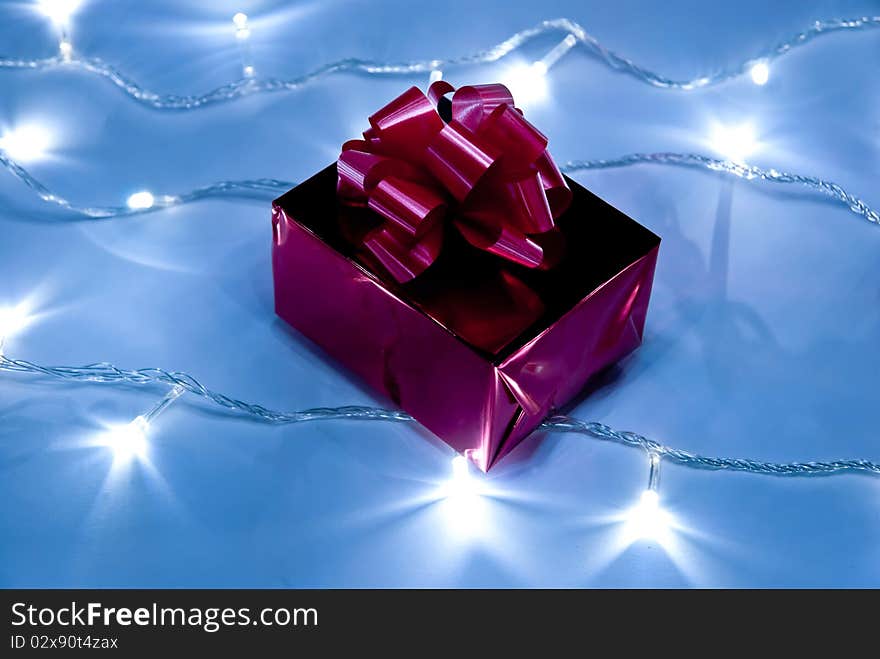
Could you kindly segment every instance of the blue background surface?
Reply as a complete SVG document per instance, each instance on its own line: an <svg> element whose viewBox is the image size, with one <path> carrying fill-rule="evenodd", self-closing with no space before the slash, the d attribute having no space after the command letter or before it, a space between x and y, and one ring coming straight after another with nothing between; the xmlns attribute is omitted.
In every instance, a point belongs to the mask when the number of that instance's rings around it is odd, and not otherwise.
<svg viewBox="0 0 880 659"><path fill-rule="evenodd" d="M664 463L660 493L677 527L666 542L623 541L619 519L646 486L647 461L640 451L569 434L532 438L491 472L486 484L494 493L463 513L431 495L450 474L451 449L415 426L354 422L272 427L233 417L188 395L169 408L151 428L149 463L112 470L113 454L93 443L103 424L127 422L160 399L163 390L66 384L0 373L0 586L379 586L880 586L880 480L855 476L803 480L695 471ZM641 166L579 175L578 180L664 238L644 345L610 374L571 413L705 454L781 461L879 456L877 425L880 378L880 234L877 227L814 195L693 170ZM80 364L104 360L129 368L156 366L190 372L214 389L281 410L378 402L273 316L268 200L212 200L136 218L82 222L40 202L10 175L0 171L0 305L30 299L41 313L33 324L6 344L6 354L42 363ZM226 0L129 2L90 0L73 20L73 41L79 52L112 62L149 88L166 93L200 93L240 76L241 63L229 17L240 9L251 15L251 45L258 74L289 77L344 55L393 61L452 56L477 51L543 19L566 16L638 63L674 77L690 78L739 61L822 18L879 13L876 2L573 2L231 2ZM51 157L29 166L47 185L80 204L120 204L137 189L177 193L221 179L272 177L301 180L333 160L341 143L361 131L368 115L410 84L425 85L426 77L380 79L338 74L298 92L262 95L190 113L156 112L137 105L103 80L77 72L0 71L0 126L40 120L56 135ZM557 160L610 157L635 151L712 151L705 138L711 121L753 121L762 142L753 163L833 179L878 207L880 159L880 32L828 36L771 64L771 82L759 88L746 77L692 94L654 89L604 67L582 50L574 50L550 72L551 101L525 109L547 136ZM58 43L48 23L23 1L0 4L0 52L32 58L53 55ZM507 61L446 72L453 83L494 81L515 60L540 57L558 38L539 39Z"/></svg>

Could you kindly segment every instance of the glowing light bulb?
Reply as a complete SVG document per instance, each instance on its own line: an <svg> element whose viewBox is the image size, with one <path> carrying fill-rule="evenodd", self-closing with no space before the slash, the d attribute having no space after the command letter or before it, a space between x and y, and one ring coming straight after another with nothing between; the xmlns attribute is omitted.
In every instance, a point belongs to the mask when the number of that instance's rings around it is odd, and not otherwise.
<svg viewBox="0 0 880 659"><path fill-rule="evenodd" d="M661 455L651 452L649 456L649 472L647 489L642 493L638 502L626 515L627 533L631 541L643 539L652 540L662 543L669 540L669 536L673 523L672 517L661 507L658 491L660 480Z"/></svg>
<svg viewBox="0 0 880 659"><path fill-rule="evenodd" d="M38 7L41 12L57 25L63 25L69 22L72 15L78 10L82 3L82 0L38 0Z"/></svg>
<svg viewBox="0 0 880 659"><path fill-rule="evenodd" d="M127 202L128 207L133 210L144 210L152 208L155 202L154 196L148 191L141 191L131 195L128 199Z"/></svg>
<svg viewBox="0 0 880 659"><path fill-rule="evenodd" d="M547 66L543 61L538 61L531 64L522 64L516 65L507 71L502 77L502 81L510 90L518 106L527 106L544 100L548 94L548 87L546 78Z"/></svg>
<svg viewBox="0 0 880 659"><path fill-rule="evenodd" d="M29 162L37 160L45 156L51 145L52 140L49 131L43 126L35 124L26 124L6 133L0 138L0 148L8 154L12 159L22 162Z"/></svg>
<svg viewBox="0 0 880 659"><path fill-rule="evenodd" d="M249 38L250 32L248 21L248 16L242 12L238 12L233 16L232 21L236 28L236 37L240 40L245 40Z"/></svg>
<svg viewBox="0 0 880 659"><path fill-rule="evenodd" d="M134 459L141 459L145 457L148 449L147 431L150 423L143 416L138 416L128 424L112 429L106 442L108 447L113 451L114 461L129 462Z"/></svg>
<svg viewBox="0 0 880 659"><path fill-rule="evenodd" d="M93 445L110 449L113 455L113 470L124 467L133 462L142 463L150 467L148 432L152 422L186 391L182 385L175 385L170 388L162 399L157 402L146 412L136 417L128 424L105 427L105 431L101 433Z"/></svg>
<svg viewBox="0 0 880 659"><path fill-rule="evenodd" d="M490 498L492 491L487 487L484 479L472 471L469 459L463 455L456 455L451 462L451 474L437 491L438 506L437 510L443 522L444 531L452 542L470 541L485 535L492 525L490 513L491 502Z"/></svg>
<svg viewBox="0 0 880 659"><path fill-rule="evenodd" d="M2 351L2 343L8 338L21 331L29 325L32 319L29 306L24 303L20 303L14 306L0 307L0 351Z"/></svg>
<svg viewBox="0 0 880 659"><path fill-rule="evenodd" d="M758 143L753 126L747 122L737 125L726 125L717 124L713 127L710 139L712 148L725 157L735 162L741 163L758 148Z"/></svg>
<svg viewBox="0 0 880 659"><path fill-rule="evenodd" d="M255 72L252 57L248 40L250 36L250 30L248 20L248 16L242 12L238 12L233 16L232 21L236 29L235 33L237 41L239 42L239 49L242 61L242 72L244 78L252 78Z"/></svg>
<svg viewBox="0 0 880 659"><path fill-rule="evenodd" d="M639 507L647 513L652 514L659 510L659 494L653 490L645 490L640 497Z"/></svg>
<svg viewBox="0 0 880 659"><path fill-rule="evenodd" d="M637 505L629 512L628 521L633 537L643 539L657 539L668 530L667 516L660 505L658 492L648 489L643 492Z"/></svg>
<svg viewBox="0 0 880 659"><path fill-rule="evenodd" d="M456 455L451 462L452 470L452 475L448 482L445 484L444 493L446 497L453 497L461 499L472 497L481 494L481 485L479 480L471 476L469 461L464 455Z"/></svg>
<svg viewBox="0 0 880 659"><path fill-rule="evenodd" d="M765 85L768 82L770 73L768 64L763 61L759 61L752 66L750 70L750 75L754 84L761 86Z"/></svg>
<svg viewBox="0 0 880 659"><path fill-rule="evenodd" d="M546 75L550 69L554 65L577 44L577 39L573 34L569 34L544 56L530 65L520 64L513 67L502 80L512 93L517 105L528 105L540 102L546 99L548 95L548 87Z"/></svg>

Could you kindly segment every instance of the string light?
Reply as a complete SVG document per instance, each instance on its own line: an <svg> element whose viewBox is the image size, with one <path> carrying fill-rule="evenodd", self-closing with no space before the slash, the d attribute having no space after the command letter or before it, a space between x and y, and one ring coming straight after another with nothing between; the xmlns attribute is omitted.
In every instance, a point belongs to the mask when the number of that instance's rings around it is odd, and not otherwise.
<svg viewBox="0 0 880 659"><path fill-rule="evenodd" d="M148 439L148 432L151 424L161 413L184 393L186 389L176 384L146 413L136 417L130 423L110 428L103 435L102 439L99 443L112 450L114 457L114 464L127 464L133 461L142 461L146 459L149 446Z"/></svg>
<svg viewBox="0 0 880 659"><path fill-rule="evenodd" d="M740 458L709 457L663 445L649 438L634 432L617 430L598 422L588 422L565 416L554 416L547 419L540 428L553 432L564 432L582 434L598 439L637 448L689 468L717 471L730 471L772 476L791 477L827 476L846 473L863 473L880 476L880 464L863 459L777 463Z"/></svg>
<svg viewBox="0 0 880 659"><path fill-rule="evenodd" d="M718 123L714 124L711 131L710 142L711 146L714 150L735 163L742 163L759 148L753 124L746 122L735 125L726 125Z"/></svg>
<svg viewBox="0 0 880 659"><path fill-rule="evenodd" d="M666 549L672 548L674 539L673 534L675 526L674 519L661 505L659 493L660 455L656 453L649 453L649 471L648 486L642 493L637 503L624 515L623 544L627 545L637 541L643 541L656 542Z"/></svg>
<svg viewBox="0 0 880 659"><path fill-rule="evenodd" d="M22 125L3 134L0 138L0 149L12 159L27 163L36 161L45 157L52 144L52 136L45 126L34 123Z"/></svg>
<svg viewBox="0 0 880 659"><path fill-rule="evenodd" d="M547 98L549 90L546 78L547 67L540 61L529 64L521 63L513 66L501 74L501 82L507 86L516 100L518 106L528 108L542 102Z"/></svg>
<svg viewBox="0 0 880 659"><path fill-rule="evenodd" d="M251 417L256 420L273 424L291 424L316 421L345 420L398 422L414 422L413 417L403 411L362 406L320 407L291 412L273 410L262 405L237 399L207 387L193 376L184 372L150 368L126 370L106 362L102 362L80 366L48 366L0 355L0 371L39 375L62 381L144 386L159 384L182 387L185 391L210 401L222 408ZM635 432L617 430L598 422L590 422L566 416L556 416L546 419L537 430L581 434L597 439L640 449L686 467L707 470L744 472L754 474L793 477L828 476L850 473L861 473L880 476L880 464L864 459L778 463L739 458L729 458L704 456L661 444Z"/></svg>
<svg viewBox="0 0 880 659"><path fill-rule="evenodd" d="M59 62L58 58L32 59L0 57L0 68L42 70L55 68L62 64L105 78L134 100L154 109L167 110L191 110L256 94L297 90L324 77L340 73L358 73L377 76L427 74L433 70L497 62L529 42L546 34L562 32L572 35L579 45L604 65L651 86L672 90L688 91L722 83L749 72L757 58L753 57L715 73L690 79L673 79L645 68L607 48L575 21L563 18L543 21L533 27L516 33L501 43L473 54L447 59L416 60L399 64L354 58L347 58L327 63L308 73L290 79L266 78L258 81L247 78L227 83L201 95L163 95L144 88L122 71L97 58L70 57L69 62ZM866 16L851 19L835 18L813 21L809 27L759 54L759 58L767 63L813 41L820 36L842 32L852 33L880 27L880 16Z"/></svg>
<svg viewBox="0 0 880 659"><path fill-rule="evenodd" d="M768 64L763 61L759 61L752 66L750 70L750 75L753 83L759 86L765 85L769 81L770 72Z"/></svg>
<svg viewBox="0 0 880 659"><path fill-rule="evenodd" d="M100 206L94 207L77 205L50 190L39 181L25 168L11 159L0 148L0 164L10 173L23 183L43 201L85 218L96 219L116 218L157 211L179 205L217 197L245 196L252 197L255 192L268 192L273 194L290 189L295 183L275 179L259 179L236 181L222 181L198 188L179 195L153 195L153 203L149 208L141 207L134 208L126 204L122 206ZM135 197L134 206L143 205L147 197Z"/></svg>
<svg viewBox="0 0 880 659"><path fill-rule="evenodd" d="M245 79L253 78L255 74L255 70L252 59L252 55L249 41L250 33L249 20L247 15L242 12L238 12L233 16L232 21L236 29L235 33L239 48L240 55L242 63L242 72Z"/></svg>
<svg viewBox="0 0 880 659"><path fill-rule="evenodd" d="M711 158L700 154L663 152L629 154L612 159L570 160L559 168L568 175L583 171L628 167L644 164L694 168L717 172L750 181L757 180L784 185L794 185L825 195L871 223L880 224L880 213L836 183L819 178L770 169L765 169L739 162ZM86 218L105 219L145 213L212 198L239 196L252 197L254 193L266 192L271 198L294 187L296 182L274 179L259 179L235 181L221 181L177 195L153 196L153 204L148 207L139 207L136 199L134 205L93 207L79 206L48 189L23 167L7 158L0 150L0 163L42 200Z"/></svg>
<svg viewBox="0 0 880 659"><path fill-rule="evenodd" d="M153 208L155 201L153 194L148 191L140 191L129 196L127 203L128 208L134 210L147 210Z"/></svg>
<svg viewBox="0 0 880 659"><path fill-rule="evenodd" d="M73 15L82 4L82 0L38 0L38 9L51 20L59 32L59 51L62 61L67 62L72 60L73 47L69 37L70 21Z"/></svg>
<svg viewBox="0 0 880 659"><path fill-rule="evenodd" d="M178 386L223 408L270 424L288 424L318 421L378 421L410 423L416 421L405 411L350 405L339 407L317 407L295 412L285 412L237 399L209 388L188 373L152 368L126 370L105 362L76 366L45 366L21 359L12 359L0 352L0 371L40 375L66 382L85 382L105 384L148 386L158 384ZM724 458L704 456L661 444L654 440L629 430L617 430L599 422L582 420L567 416L552 416L537 428L549 432L574 433L643 450L685 467L715 471L733 471L770 476L808 477L862 473L880 477L880 463L862 459L801 462L765 462L744 458ZM462 468L456 465L453 469L453 475Z"/></svg>
<svg viewBox="0 0 880 659"><path fill-rule="evenodd" d="M22 331L31 323L32 319L30 305L26 301L10 306L0 306L0 355L2 355L5 342L16 334Z"/></svg>
<svg viewBox="0 0 880 659"><path fill-rule="evenodd" d="M38 0L38 9L56 25L63 25L68 24L72 16L79 8L82 4L82 0Z"/></svg>
<svg viewBox="0 0 880 659"><path fill-rule="evenodd" d="M534 63L544 74L577 44L577 38L572 34L567 34L565 38L552 49L540 60Z"/></svg>
<svg viewBox="0 0 880 659"><path fill-rule="evenodd" d="M445 485L443 494L447 497L462 498L468 498L481 495L481 490L480 481L472 476L470 472L470 462L464 455L457 455L451 460L452 475Z"/></svg>
<svg viewBox="0 0 880 659"><path fill-rule="evenodd" d="M659 495L658 495L660 475L660 466L661 458L659 454L650 452L649 463L650 467L649 471L648 486L646 492L653 492L656 496L653 498L658 499Z"/></svg>
<svg viewBox="0 0 880 659"><path fill-rule="evenodd" d="M138 416L130 423L111 428L104 435L102 444L111 449L114 455L114 462L126 464L134 460L140 460L145 459L148 447L147 436L147 425L142 416Z"/></svg>
<svg viewBox="0 0 880 659"><path fill-rule="evenodd" d="M248 16L242 12L238 12L233 16L232 21L236 28L236 36L240 39L247 39L250 35L248 20Z"/></svg>
<svg viewBox="0 0 880 659"><path fill-rule="evenodd" d="M481 538L486 539L492 536L492 513L489 499L492 492L485 486L486 480L478 475L471 473L470 461L463 455L456 455L451 462L451 475L431 498L437 505L438 522L452 541L471 543Z"/></svg>
<svg viewBox="0 0 880 659"><path fill-rule="evenodd" d="M628 527L627 534L632 536L632 539L650 540L659 541L669 530L670 526L667 514L660 505L658 492L651 490L645 490L636 505L628 511L626 522Z"/></svg>
<svg viewBox="0 0 880 659"><path fill-rule="evenodd" d="M700 154L661 152L659 153L636 153L610 159L580 160L569 161L560 167L563 172L571 174L579 171L618 168L641 164L649 164L703 169L737 177L749 181L760 180L777 184L798 186L824 195L842 205L855 214L874 224L880 224L880 213L836 183L816 177L808 176L780 171L773 168L767 169L728 160L715 159Z"/></svg>
<svg viewBox="0 0 880 659"><path fill-rule="evenodd" d="M542 58L528 65L524 64L516 65L502 75L502 80L510 89L518 104L526 106L545 100L548 94L546 75L550 69L554 65L577 44L577 38L572 34L568 34Z"/></svg>

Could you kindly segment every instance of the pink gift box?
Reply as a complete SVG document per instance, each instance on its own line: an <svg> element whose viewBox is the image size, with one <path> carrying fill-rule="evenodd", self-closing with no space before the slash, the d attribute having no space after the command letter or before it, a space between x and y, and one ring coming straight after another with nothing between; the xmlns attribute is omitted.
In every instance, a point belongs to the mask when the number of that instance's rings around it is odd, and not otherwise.
<svg viewBox="0 0 880 659"><path fill-rule="evenodd" d="M404 285L393 280L363 245L364 236L382 222L372 210L344 205L337 198L337 175L335 162L273 202L273 264L276 313L368 384L485 471L492 467L549 415L575 397L592 375L634 350L641 343L660 241L658 237L566 176L573 193L572 205L557 221L559 245L542 245L560 254L552 269L529 269L472 247L453 231L448 231L440 257L425 272Z"/></svg>

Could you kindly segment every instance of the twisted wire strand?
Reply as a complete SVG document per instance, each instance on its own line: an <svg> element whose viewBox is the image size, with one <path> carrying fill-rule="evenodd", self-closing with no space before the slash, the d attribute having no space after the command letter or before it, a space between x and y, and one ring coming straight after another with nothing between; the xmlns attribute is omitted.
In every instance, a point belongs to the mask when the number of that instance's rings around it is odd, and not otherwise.
<svg viewBox="0 0 880 659"><path fill-rule="evenodd" d="M269 423L285 424L316 420L356 418L362 420L366 419L411 421L413 417L401 412L356 406L346 406L334 408L315 408L291 413L274 411L257 404L248 403L209 389L188 373L153 368L125 370L104 361L77 367L65 366L44 366L27 361L11 359L0 352L0 371L39 374L61 380L79 382L140 385L161 384L180 387L188 392L207 399L221 407L239 412Z"/></svg>
<svg viewBox="0 0 880 659"><path fill-rule="evenodd" d="M705 456L667 446L634 432L617 430L598 422L589 422L566 416L553 416L546 420L539 428L547 431L584 434L595 438L642 449L651 454L655 454L686 467L706 470L747 472L752 474L780 476L828 476L850 472L856 472L880 476L880 464L866 459L858 459L778 463L758 461L752 459L715 457Z"/></svg>
<svg viewBox="0 0 880 659"><path fill-rule="evenodd" d="M778 171L692 153L666 153L634 153L610 159L584 160L573 160L563 164L560 170L570 174L581 171L628 167L641 164L652 164L696 168L719 172L747 180L759 180L782 184L793 184L825 195L872 223L880 225L880 213L836 183L819 178ZM137 215L154 212L171 207L217 197L246 196L267 192L273 195L282 193L295 186L294 182L268 178L234 181L221 181L177 195L157 195L151 208L132 208L125 206L105 206L97 207L79 206L50 190L19 164L10 159L0 150L0 163L42 200L87 219L105 219Z"/></svg>
<svg viewBox="0 0 880 659"><path fill-rule="evenodd" d="M104 78L136 102L156 110L192 110L257 94L284 91L294 91L325 77L339 73L354 73L385 76L423 74L438 69L497 62L533 39L549 33L566 32L574 36L581 47L611 69L624 73L643 83L659 88L686 91L718 84L743 74L758 61L771 61L823 35L841 32L854 32L880 27L880 16L865 16L846 19L836 18L815 21L804 30L750 58L724 69L691 79L674 79L648 69L606 47L578 23L568 18L545 20L532 27L516 33L499 44L472 54L446 59L426 59L395 63L356 58L346 58L325 64L305 74L291 78L244 78L227 83L200 95L160 94L145 88L116 67L100 59L76 56L33 59L0 57L0 69L52 70L57 69L78 70Z"/></svg>
<svg viewBox="0 0 880 659"><path fill-rule="evenodd" d="M836 18L815 20L810 26L750 58L710 74L690 79L675 79L667 77L643 67L605 47L594 37L585 31L580 25L567 19L559 19L555 21L546 21L541 25L557 24L555 29L565 29L571 32L589 51L610 68L620 71L644 83L660 88L687 91L718 84L747 73L753 65L759 62L769 62L821 36L841 32L853 32L880 27L880 16L863 16L848 19Z"/></svg>
<svg viewBox="0 0 880 659"><path fill-rule="evenodd" d="M0 371L40 375L65 381L93 383L145 385L161 384L180 388L226 409L272 424L291 424L313 421L336 420L359 420L401 422L415 421L409 414L400 411L364 406L319 407L293 412L276 411L260 405L239 400L208 388L191 375L180 371L168 371L157 368L126 370L105 362L96 363L78 367L70 366L45 366L22 360L8 358L0 352ZM582 434L598 439L638 448L665 458L683 466L697 469L735 471L774 476L828 476L853 472L880 475L880 464L863 459L780 463L738 458L708 457L667 446L634 432L616 430L602 423L585 421L566 416L552 416L539 426L539 430Z"/></svg>
<svg viewBox="0 0 880 659"><path fill-rule="evenodd" d="M233 181L220 181L178 195L156 195L152 206L148 208L132 208L128 206L86 206L78 205L49 189L27 170L0 150L0 164L42 200L87 219L107 219L145 214L180 205L217 197L245 196L265 192L276 193L287 190L296 185L291 182L268 178Z"/></svg>
<svg viewBox="0 0 880 659"><path fill-rule="evenodd" d="M773 168L767 169L728 160L717 159L694 153L680 153L663 152L659 153L636 153L610 159L586 160L575 160L565 163L561 168L563 172L572 173L579 171L626 167L639 164L653 164L697 168L720 172L747 180L760 180L780 184L793 184L822 194L845 206L852 212L875 224L880 224L880 213L858 197L850 193L837 183L819 178L780 171Z"/></svg>

